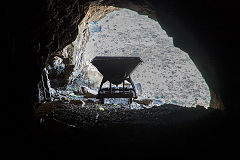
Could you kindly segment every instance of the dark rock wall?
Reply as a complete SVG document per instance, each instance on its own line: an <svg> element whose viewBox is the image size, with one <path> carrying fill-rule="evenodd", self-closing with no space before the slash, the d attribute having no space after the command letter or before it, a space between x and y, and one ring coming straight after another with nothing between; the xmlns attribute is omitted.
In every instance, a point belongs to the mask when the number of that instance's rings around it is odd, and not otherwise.
<svg viewBox="0 0 240 160"><path fill-rule="evenodd" d="M55 52L56 50L60 50L71 42L74 41L78 33L77 27L80 22L84 16L88 8L89 4L88 0L84 0L80 1L76 0L71 0L67 1L59 0L54 1L52 0L47 0L47 2L45 7L47 13L48 11L48 27L47 31L48 35L48 42L47 44L49 48L49 53Z"/></svg>
<svg viewBox="0 0 240 160"><path fill-rule="evenodd" d="M203 75L210 87L222 100L227 109L234 110L239 110L237 101L238 97L236 93L239 89L239 85L238 83L239 79L237 76L239 72L238 61L238 57L239 29L239 24L236 22L239 16L238 11L239 7L235 1L231 0L226 2L208 1L192 1L188 2L178 1L163 1L159 2L155 1L156 5L158 20L161 25L171 37L173 37L175 46L179 47L188 53Z"/></svg>
<svg viewBox="0 0 240 160"><path fill-rule="evenodd" d="M8 88L5 94L7 100L4 108L8 111L3 116L18 126L19 119L23 120L20 124L27 124L31 118L33 110L32 106L35 101L37 92L36 84L39 82L40 78L41 69L46 60L48 54L61 49L70 42L74 40L77 34L77 26L83 17L89 5L88 1L66 0L24 1L7 1L3 8L3 23L5 40L4 47L6 56L7 54L5 69L6 73L3 77L7 77L6 82ZM232 0L225 3L209 1L165 1L150 0L146 1L122 1L115 5L121 7L127 6L138 9L137 5L141 6L150 3L156 10L156 18L168 35L174 38L175 45L188 53L202 73L208 84L222 99L225 106L231 110L238 110L237 95L233 92L239 88L238 82L239 78L238 61L237 56L238 52L238 38L239 34L237 22L239 6ZM147 9L143 12L150 12Z"/></svg>
<svg viewBox="0 0 240 160"><path fill-rule="evenodd" d="M70 42L74 40L77 35L77 26L82 18L84 17L84 7L88 8L88 1L69 1L57 0L55 1L49 0L43 1L7 1L5 5L3 16L5 40L4 50L7 52L6 61L6 65L4 64L7 79L5 84L8 84L6 95L6 113L3 118L8 120L11 125L19 125L19 124L28 126L31 121L34 110L33 106L37 100L37 93L38 95L37 84L41 78L41 72L45 62L49 54L61 49Z"/></svg>
<svg viewBox="0 0 240 160"><path fill-rule="evenodd" d="M13 1L7 1L7 3L4 7L4 15L2 20L3 22L4 32L3 34L7 37L3 39L5 44L7 45L3 45L6 56L3 61L4 65L3 71L5 71L4 78L5 76L3 86L6 87L4 94L5 97L3 102L4 102L3 109L7 111L2 116L3 120L10 123L5 123L7 127L12 128L20 126L23 127L29 123L31 119L31 115L33 111L32 105L34 101L36 90L35 86L38 82L40 78L40 71L39 69L41 65L40 55L34 52L32 44L31 46L32 35L32 31L37 27L43 23L45 23L45 15L41 12L42 6L45 4L36 1L31 3L27 2ZM44 35L44 32L41 32L40 35Z"/></svg>

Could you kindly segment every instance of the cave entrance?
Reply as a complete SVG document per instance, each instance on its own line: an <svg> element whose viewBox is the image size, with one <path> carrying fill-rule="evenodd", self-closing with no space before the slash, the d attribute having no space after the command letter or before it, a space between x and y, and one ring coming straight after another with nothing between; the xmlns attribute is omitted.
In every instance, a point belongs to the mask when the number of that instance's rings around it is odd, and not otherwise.
<svg viewBox="0 0 240 160"><path fill-rule="evenodd" d="M151 103L144 104L134 103L131 107L134 105L139 109L164 104L173 104L185 107L194 107L198 105L208 108L210 104L210 93L209 88L201 74L187 53L174 46L173 41L161 27L159 23L145 15L140 15L135 11L128 9L109 6L95 6L90 7L85 17L79 25L79 33L75 41L70 44L63 49L49 56L46 67L44 71L43 78L47 79L45 86L48 86L50 95L48 98L52 101L66 101L75 103L80 105L87 104L84 102L98 103L94 96L102 80L102 76L98 71L90 62L96 56L136 56L141 58L143 62L134 72L131 76L136 84L140 85L141 94L139 98ZM39 96L40 102L44 100L44 94L46 95L44 88L44 84L39 84L40 91ZM123 101L117 101L120 103L113 102L109 99L108 104L119 105ZM89 99L85 99L87 93Z"/></svg>

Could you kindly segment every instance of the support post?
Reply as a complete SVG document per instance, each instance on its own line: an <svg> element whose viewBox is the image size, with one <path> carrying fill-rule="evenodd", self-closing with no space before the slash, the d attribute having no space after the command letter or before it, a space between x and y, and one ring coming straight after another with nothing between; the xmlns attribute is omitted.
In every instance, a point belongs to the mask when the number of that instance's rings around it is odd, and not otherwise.
<svg viewBox="0 0 240 160"><path fill-rule="evenodd" d="M109 81L110 83L110 94L112 94L112 85L111 81Z"/></svg>
<svg viewBox="0 0 240 160"><path fill-rule="evenodd" d="M133 81L131 79L130 75L128 79L127 77L128 82L132 85L133 90L135 94L136 99L137 97L136 91Z"/></svg>
<svg viewBox="0 0 240 160"><path fill-rule="evenodd" d="M123 94L125 91L125 82L124 81L126 80L123 80Z"/></svg>

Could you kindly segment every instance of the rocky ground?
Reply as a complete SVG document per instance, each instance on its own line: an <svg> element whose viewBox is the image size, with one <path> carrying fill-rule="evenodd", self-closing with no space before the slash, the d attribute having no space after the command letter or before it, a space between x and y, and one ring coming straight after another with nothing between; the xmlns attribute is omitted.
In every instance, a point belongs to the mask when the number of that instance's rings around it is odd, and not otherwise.
<svg viewBox="0 0 240 160"><path fill-rule="evenodd" d="M210 155L214 155L226 151L226 147L222 145L226 143L229 147L233 141L225 138L236 135L228 124L227 119L222 111L211 109L206 109L200 106L190 108L167 104L160 106L152 107L148 109L131 109L123 107L117 107L113 105L104 106L85 104L85 107L78 104L58 101L41 104L37 109L34 116L36 128L27 133L28 138L25 144L31 152L41 155L49 155L54 157L65 156L84 157L97 159L102 158L106 159L141 158L169 158L181 156L187 158L192 157L192 155L205 157Z"/></svg>
<svg viewBox="0 0 240 160"><path fill-rule="evenodd" d="M58 101L46 103L40 105L35 114L35 117L41 125L45 120L53 118L73 127L82 127L99 126L111 124L139 123L148 123L148 119L153 125L156 120L156 125L163 123L169 123L169 121L174 121L174 123L182 123L182 121L189 121L195 120L201 118L201 116L205 116L211 112L207 110L200 106L197 109L191 108L188 109L183 107L168 104L160 106L154 106L150 108L138 107L134 107L138 104L130 104L132 105L124 104L103 104L88 102L83 106L77 101L64 102ZM179 114L176 112L182 112L184 119L175 115ZM188 115L190 112L194 113ZM184 115L185 114L188 116L184 117Z"/></svg>

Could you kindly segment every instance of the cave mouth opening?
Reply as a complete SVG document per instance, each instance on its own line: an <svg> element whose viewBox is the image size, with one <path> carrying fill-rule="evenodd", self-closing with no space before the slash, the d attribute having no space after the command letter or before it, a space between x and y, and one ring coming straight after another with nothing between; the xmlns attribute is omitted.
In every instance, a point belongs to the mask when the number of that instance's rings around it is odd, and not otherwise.
<svg viewBox="0 0 240 160"><path fill-rule="evenodd" d="M150 108L154 106L160 106L164 104L172 104L184 107L195 107L199 105L207 108L209 107L211 98L209 88L201 74L191 59L188 54L173 45L173 39L163 30L158 22L145 15L141 15L137 12L126 8L121 8L110 6L90 6L88 11L78 27L78 36L73 42L65 47L60 51L55 52L48 57L45 68L43 69L42 80L38 85L39 91L39 102L50 101L60 101L82 106L91 106L93 103L96 108L103 108L107 106L121 107L133 109L139 109ZM98 71L90 62L96 56L138 56L144 61L131 75L135 84L139 86L140 100L128 105L124 99L107 99L104 107L97 102L96 94L103 76Z"/></svg>

